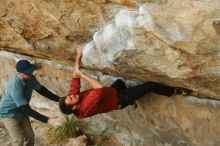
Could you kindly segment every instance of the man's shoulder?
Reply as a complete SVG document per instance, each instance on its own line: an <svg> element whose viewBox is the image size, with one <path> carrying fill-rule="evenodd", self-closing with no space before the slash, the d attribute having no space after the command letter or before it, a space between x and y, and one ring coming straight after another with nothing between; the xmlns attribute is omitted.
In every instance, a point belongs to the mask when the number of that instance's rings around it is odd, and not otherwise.
<svg viewBox="0 0 220 146"><path fill-rule="evenodd" d="M10 85L14 85L17 81L16 80L16 76L13 76L9 78L8 83Z"/></svg>
<svg viewBox="0 0 220 146"><path fill-rule="evenodd" d="M31 79L30 81L29 79L29 83L34 84L40 84L34 75Z"/></svg>
<svg viewBox="0 0 220 146"><path fill-rule="evenodd" d="M17 76L14 76L10 78L8 82L8 87L13 88L18 88L22 87L22 83L20 81Z"/></svg>

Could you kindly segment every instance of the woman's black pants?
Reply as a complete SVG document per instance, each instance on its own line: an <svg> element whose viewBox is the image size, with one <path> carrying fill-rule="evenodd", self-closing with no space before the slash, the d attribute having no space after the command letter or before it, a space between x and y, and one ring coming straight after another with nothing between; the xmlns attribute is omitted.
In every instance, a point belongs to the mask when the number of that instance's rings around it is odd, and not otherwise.
<svg viewBox="0 0 220 146"><path fill-rule="evenodd" d="M154 82L146 82L140 85L135 86L133 87L127 88L124 82L120 79L116 80L111 86L112 87L116 89L117 89L119 98L119 103L122 107L123 108L130 104L131 104L136 100L142 97L147 93L151 92L156 93L162 95L169 96L173 95L174 91L174 88L169 86L162 85Z"/></svg>

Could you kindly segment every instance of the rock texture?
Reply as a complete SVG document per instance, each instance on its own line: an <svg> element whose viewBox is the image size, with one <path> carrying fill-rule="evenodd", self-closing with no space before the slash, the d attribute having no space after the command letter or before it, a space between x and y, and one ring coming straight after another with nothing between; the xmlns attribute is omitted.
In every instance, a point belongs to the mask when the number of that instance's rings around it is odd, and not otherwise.
<svg viewBox="0 0 220 146"><path fill-rule="evenodd" d="M219 95L220 91L219 81L220 79L219 71L220 63L219 56L220 38L218 33L219 9L216 5L220 5L218 1L213 1L211 5L208 1L196 2L186 1L177 3L174 1L169 1L166 5L152 4L146 4L141 6L138 11L121 10L116 16L114 22L109 24L99 31L94 34L93 39L84 49L85 56L83 59L83 63L86 67L95 68L116 74L116 75L129 77L143 80L153 80L177 86L184 86L208 95L213 98L220 99ZM186 9L182 9L183 5Z"/></svg>
<svg viewBox="0 0 220 146"><path fill-rule="evenodd" d="M112 134L118 139L118 145L135 146L207 146L220 146L219 136L220 118L220 95L220 49L220 0L202 0L198 1L184 0L94 0L87 1L83 0L37 0L22 0L18 1L8 0L1 0L0 5L0 57L0 96L9 77L15 74L15 61L25 58L37 64L40 68L36 75L38 80L57 94L61 96L66 94L73 69L71 65L74 61L75 48L83 46L83 56L82 60L83 66L92 76L100 79L105 85L109 85L115 80L115 76L124 78L130 86L148 80L154 81L173 86L180 86L189 88L199 92L210 99L202 99L195 97L174 96L169 98L152 94L147 95L137 102L137 108L131 106L125 109L106 114L99 115L86 119L90 124L87 131ZM34 108L49 115L60 114L56 105L35 94L31 104ZM87 85L83 83L84 90Z"/></svg>
<svg viewBox="0 0 220 146"><path fill-rule="evenodd" d="M69 62L73 61L74 55L74 48L85 43L91 39L93 33L101 27L116 14L121 6L116 5L114 9L111 8L115 5L105 1L71 0L68 1L64 0L59 1L59 0L54 1L50 0L41 0L37 1L33 0L21 0L17 1L9 0L1 0L0 25L0 46L5 49L11 51L38 57L56 60L59 60L63 62Z"/></svg>

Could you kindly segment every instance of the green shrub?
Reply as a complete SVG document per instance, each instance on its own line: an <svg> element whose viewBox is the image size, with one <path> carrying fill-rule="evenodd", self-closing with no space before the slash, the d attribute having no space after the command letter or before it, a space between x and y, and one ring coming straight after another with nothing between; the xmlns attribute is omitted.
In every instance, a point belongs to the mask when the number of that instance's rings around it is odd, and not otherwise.
<svg viewBox="0 0 220 146"><path fill-rule="evenodd" d="M75 117L71 116L65 116L62 121L62 124L58 127L54 128L56 127L50 127L47 133L47 143L51 144L55 144L60 142L68 138L72 137L74 137L72 138L77 137L78 133L79 120L78 122Z"/></svg>

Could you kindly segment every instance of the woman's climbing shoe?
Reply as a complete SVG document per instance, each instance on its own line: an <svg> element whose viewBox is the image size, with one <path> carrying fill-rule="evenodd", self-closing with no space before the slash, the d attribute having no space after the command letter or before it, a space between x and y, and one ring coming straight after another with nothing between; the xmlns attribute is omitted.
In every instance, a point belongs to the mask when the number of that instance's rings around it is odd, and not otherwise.
<svg viewBox="0 0 220 146"><path fill-rule="evenodd" d="M190 95L192 92L192 90L185 88L179 87L177 87L175 88L176 94L185 95Z"/></svg>

